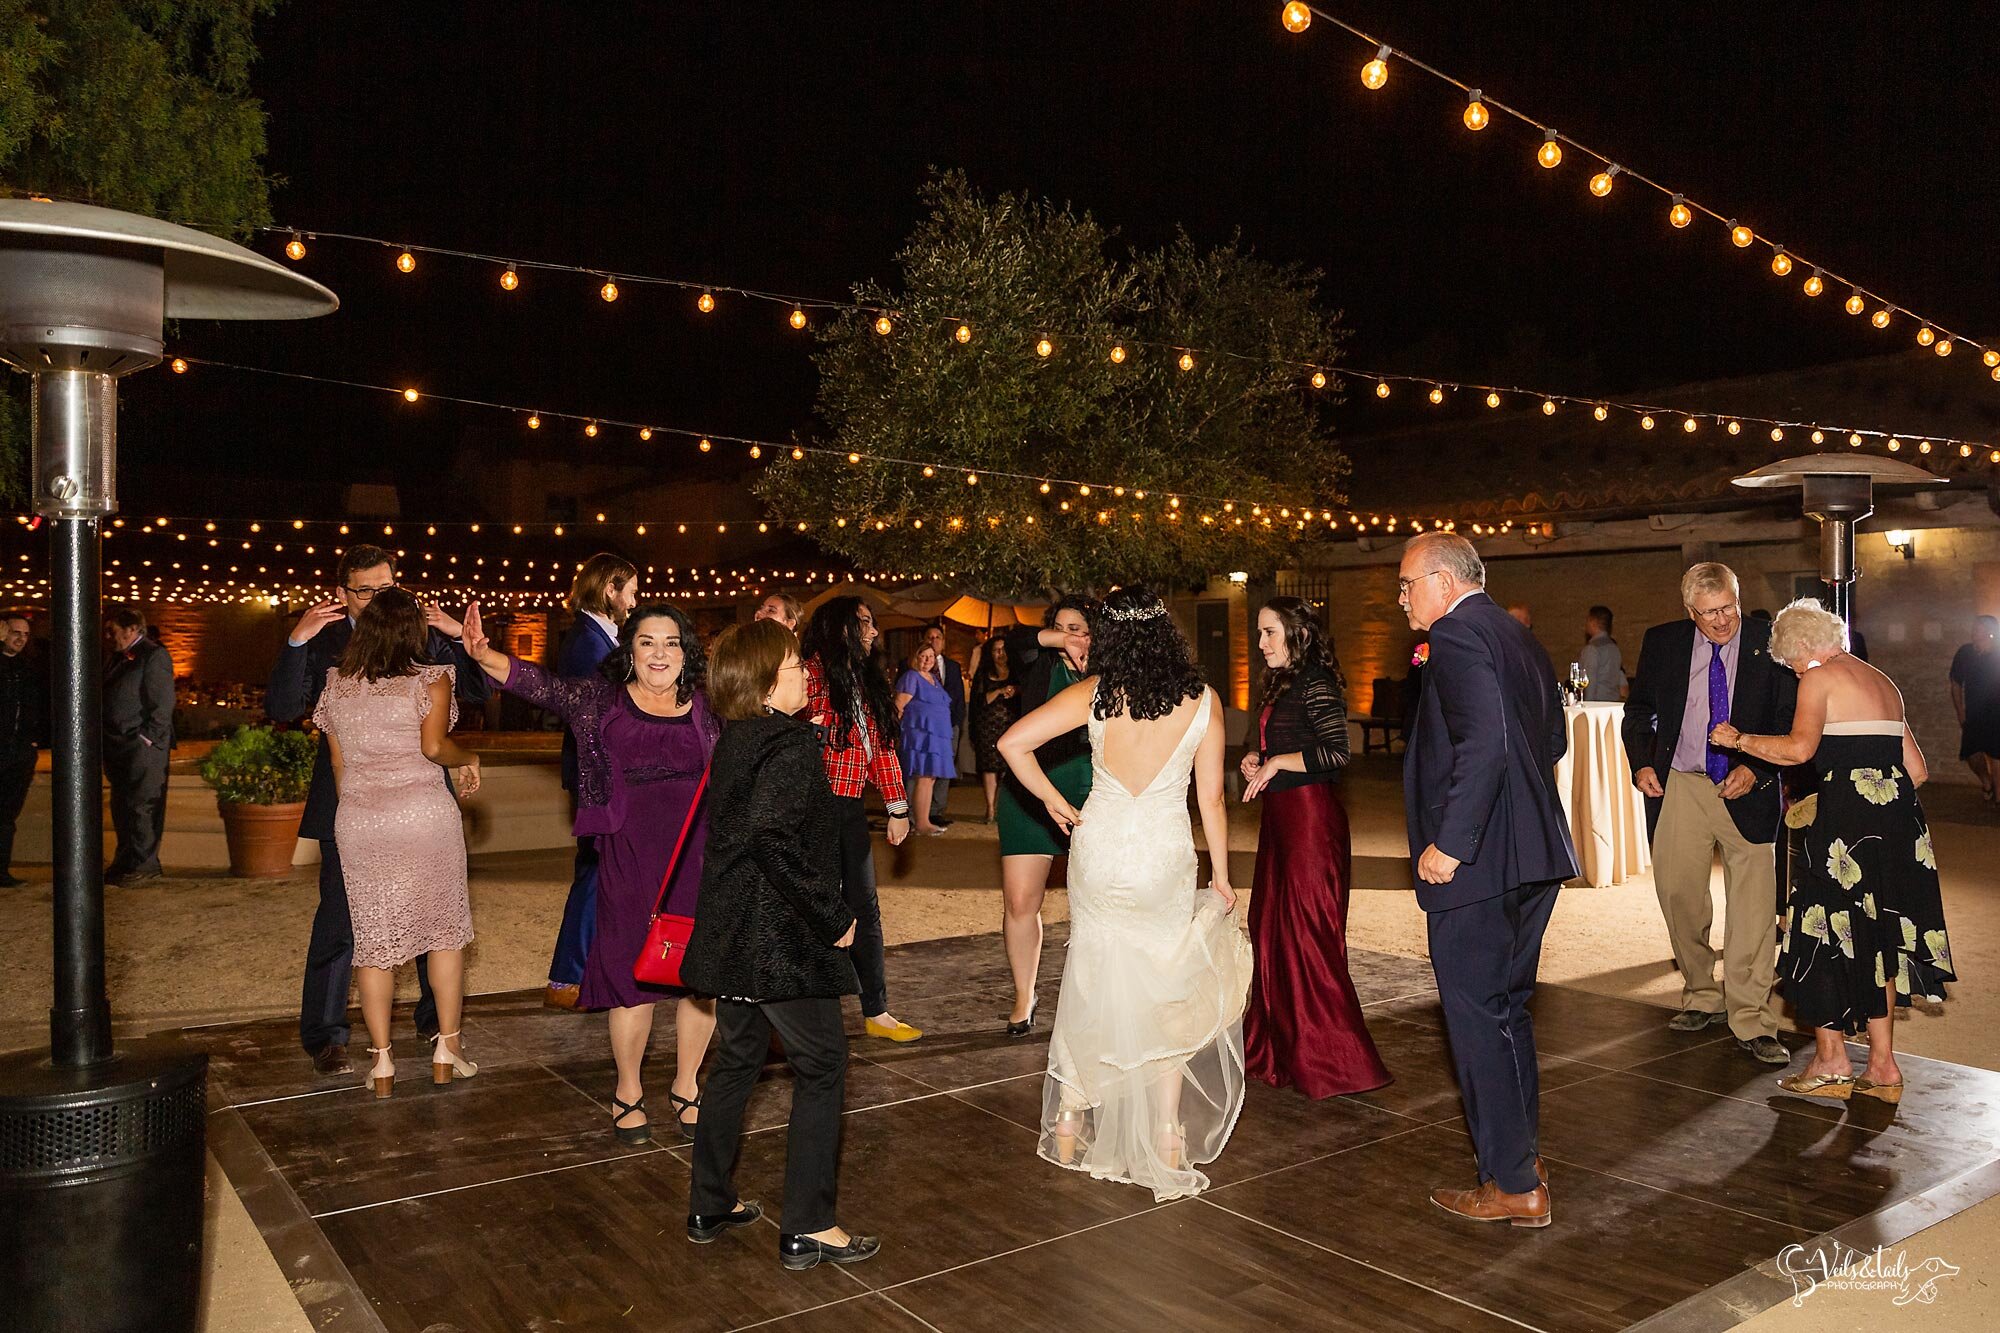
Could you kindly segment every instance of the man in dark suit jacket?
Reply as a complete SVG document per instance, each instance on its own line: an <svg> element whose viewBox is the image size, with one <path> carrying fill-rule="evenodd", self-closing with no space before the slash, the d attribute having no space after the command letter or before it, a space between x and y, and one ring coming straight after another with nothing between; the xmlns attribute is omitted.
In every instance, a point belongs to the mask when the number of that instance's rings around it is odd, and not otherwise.
<svg viewBox="0 0 2000 1333"><path fill-rule="evenodd" d="M17 615L0 622L0 887L16 887L24 883L11 873L11 859L17 822L37 770L38 750L45 732L49 684L28 650L31 634L30 621Z"/></svg>
<svg viewBox="0 0 2000 1333"><path fill-rule="evenodd" d="M134 607L118 606L105 615L105 639L110 650L103 687L103 749L117 849L105 875L107 885L127 886L162 876L158 850L164 825L175 698L172 661L166 649L146 635L145 616Z"/></svg>
<svg viewBox="0 0 2000 1333"><path fill-rule="evenodd" d="M1541 943L1560 883L1576 874L1574 850L1552 771L1567 744L1553 667L1532 633L1484 593L1484 566L1470 542L1453 534L1427 533L1409 542L1400 566L1400 601L1413 628L1430 634L1423 695L1403 759L1407 825L1419 903L1427 913L1430 953L1478 1166L1478 1189L1434 1189L1432 1202L1465 1218L1527 1226L1548 1225L1552 1209L1538 1154L1538 1069L1528 1004L1535 986Z"/></svg>
<svg viewBox="0 0 2000 1333"><path fill-rule="evenodd" d="M318 1074L347 1074L348 1011L353 935L345 883L335 839L337 795L328 745L319 746L300 834L320 841L319 902L313 924L302 988L300 1036ZM376 594L396 584L392 553L371 545L356 545L344 553L336 569L336 597L307 609L293 628L272 672L265 705L272 720L292 724L312 715L330 669L340 664L356 620ZM427 655L434 661L454 663L458 699L469 707L482 707L487 696L486 675L467 659L457 638L461 628L434 604L425 605L431 628ZM424 957L417 960L421 997L415 1014L418 1030L428 1039L439 1029Z"/></svg>
<svg viewBox="0 0 2000 1333"><path fill-rule="evenodd" d="M1768 762L1708 745L1709 732L1722 721L1756 734L1789 734L1796 697L1796 677L1769 656L1771 622L1741 615L1739 579L1725 564L1700 562L1686 571L1681 584L1688 617L1648 630L1624 711L1622 736L1636 784L1645 796L1657 891L1683 986L1680 1011L1668 1024L1675 1031L1694 1032L1727 1021L1741 1048L1764 1063L1786 1065L1790 1054L1777 1037L1774 843L1781 817L1779 769ZM1715 981L1710 872L1717 851L1723 858L1725 897L1722 986Z"/></svg>
<svg viewBox="0 0 2000 1333"><path fill-rule="evenodd" d="M924 629L923 642L936 652L943 687L949 698L952 728L954 765L963 741L966 723L968 698L963 671L956 660L945 654L946 631L943 620L934 620ZM934 782L929 821L936 827L947 827L953 822L948 816L948 794L952 779L945 777Z"/></svg>

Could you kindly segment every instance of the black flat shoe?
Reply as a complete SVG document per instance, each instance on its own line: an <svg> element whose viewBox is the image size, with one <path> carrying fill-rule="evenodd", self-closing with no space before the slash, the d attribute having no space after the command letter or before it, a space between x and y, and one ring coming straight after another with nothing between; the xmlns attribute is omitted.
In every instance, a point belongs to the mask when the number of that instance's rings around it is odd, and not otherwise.
<svg viewBox="0 0 2000 1333"><path fill-rule="evenodd" d="M696 1126L690 1124L681 1118L684 1112L691 1110L699 1111L701 1103L701 1095L693 1099L686 1099L675 1094L670 1090L667 1096L674 1111L676 1124L683 1140L689 1143L694 1142L696 1135Z"/></svg>
<svg viewBox="0 0 2000 1333"><path fill-rule="evenodd" d="M615 1136L620 1143L637 1146L650 1143L652 1138L652 1128L650 1123L633 1127L620 1127L617 1122L630 1114L644 1110L645 1102L643 1095L635 1103L627 1104L614 1095L612 1099L614 1109L612 1116Z"/></svg>
<svg viewBox="0 0 2000 1333"><path fill-rule="evenodd" d="M736 1210L727 1214L712 1216L689 1214L687 1220L687 1236L691 1242L699 1244L711 1243L729 1229L751 1225L762 1217L761 1205L755 1201L739 1201Z"/></svg>
<svg viewBox="0 0 2000 1333"><path fill-rule="evenodd" d="M1018 1022L1009 1020L1005 1030L1007 1037L1021 1037L1029 1035L1032 1031L1038 1000L1038 995L1031 1003L1027 1015Z"/></svg>
<svg viewBox="0 0 2000 1333"><path fill-rule="evenodd" d="M819 1241L805 1235L780 1235L780 1260L786 1269L796 1271L812 1268L822 1262L846 1265L863 1262L879 1252L881 1245L880 1237L851 1235L848 1245L838 1246Z"/></svg>

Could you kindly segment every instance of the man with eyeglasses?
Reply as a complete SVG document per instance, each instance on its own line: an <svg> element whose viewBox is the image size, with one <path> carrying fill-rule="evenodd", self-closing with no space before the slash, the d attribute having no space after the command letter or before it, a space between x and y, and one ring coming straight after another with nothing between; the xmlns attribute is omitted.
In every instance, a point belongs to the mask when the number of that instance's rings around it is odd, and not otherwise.
<svg viewBox="0 0 2000 1333"><path fill-rule="evenodd" d="M305 962L299 1036L317 1074L330 1076L348 1073L348 1007L353 939L345 882L334 832L337 798L328 745L319 746L299 834L320 841L319 900ZM297 621L279 655L267 688L266 711L274 721L293 724L313 714L329 670L339 665L358 619L377 594L397 585L392 552L363 543L346 549L337 565L335 596L308 608ZM465 654L459 639L463 628L435 603L424 603L430 628L428 654L433 662L455 664L457 698L468 708L482 708L488 695L487 677ZM421 993L415 1016L417 1029L427 1040L437 1033L438 1023L424 956L417 958L417 970Z"/></svg>
<svg viewBox="0 0 2000 1333"><path fill-rule="evenodd" d="M1789 734L1796 696L1796 677L1769 656L1771 622L1743 617L1738 577L1726 565L1700 562L1685 572L1681 589L1687 618L1648 630L1624 711L1622 735L1636 785L1646 798L1656 889L1683 986L1679 1011L1667 1026L1691 1034L1726 1022L1741 1049L1764 1064L1785 1065L1791 1056L1776 1036L1776 837L1781 815L1779 769L1771 763L1709 745L1709 733L1721 722L1758 734ZM1721 985L1714 978L1718 952L1712 945L1711 868L1718 852L1724 868L1725 911Z"/></svg>

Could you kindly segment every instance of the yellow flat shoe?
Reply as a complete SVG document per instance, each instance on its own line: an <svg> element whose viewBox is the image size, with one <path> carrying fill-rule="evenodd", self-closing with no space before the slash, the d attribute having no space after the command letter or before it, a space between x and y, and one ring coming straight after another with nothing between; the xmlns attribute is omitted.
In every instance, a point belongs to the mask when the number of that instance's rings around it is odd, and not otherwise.
<svg viewBox="0 0 2000 1333"><path fill-rule="evenodd" d="M873 1018L865 1020L865 1030L868 1036L886 1039L898 1043L907 1043L919 1040L924 1034L921 1030L902 1022L885 1023Z"/></svg>
<svg viewBox="0 0 2000 1333"><path fill-rule="evenodd" d="M1856 1089L1856 1080L1851 1076L1809 1076L1802 1073L1777 1080L1779 1088L1796 1095L1843 1101L1849 1100Z"/></svg>

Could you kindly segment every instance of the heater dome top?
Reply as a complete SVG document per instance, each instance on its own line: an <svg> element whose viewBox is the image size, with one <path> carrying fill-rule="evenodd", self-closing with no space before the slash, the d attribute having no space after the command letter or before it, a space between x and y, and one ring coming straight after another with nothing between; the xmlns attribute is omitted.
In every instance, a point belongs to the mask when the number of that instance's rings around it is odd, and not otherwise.
<svg viewBox="0 0 2000 1333"><path fill-rule="evenodd" d="M1918 466L1898 460L1862 454L1821 453L1778 460L1732 480L1735 486L1751 489L1797 488L1813 477L1848 477L1865 478L1877 489L1892 487L1915 489L1948 486L1950 481Z"/></svg>

